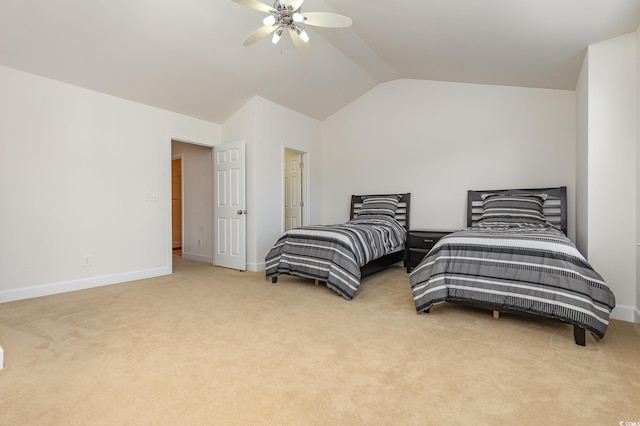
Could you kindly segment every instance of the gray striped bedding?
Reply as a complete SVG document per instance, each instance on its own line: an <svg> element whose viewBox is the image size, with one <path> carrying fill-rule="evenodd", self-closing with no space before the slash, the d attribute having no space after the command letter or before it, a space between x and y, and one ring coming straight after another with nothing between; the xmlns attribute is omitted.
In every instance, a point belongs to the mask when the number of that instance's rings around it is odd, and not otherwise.
<svg viewBox="0 0 640 426"><path fill-rule="evenodd" d="M371 261L403 248L406 237L406 230L396 219L386 216L372 216L354 218L345 224L333 225L306 226L287 231L275 244L265 258L267 279L283 274L293 275L326 282L327 286L348 300L352 300L359 286L361 277L360 268Z"/></svg>
<svg viewBox="0 0 640 426"><path fill-rule="evenodd" d="M427 312L435 304L447 301L470 302L498 308L506 308L564 321L584 328L592 333L596 339L603 338L608 325L610 312L615 306L615 297L600 275L594 270L569 239L560 230L548 225L520 224L478 225L450 234L439 241L409 276L417 313Z"/></svg>

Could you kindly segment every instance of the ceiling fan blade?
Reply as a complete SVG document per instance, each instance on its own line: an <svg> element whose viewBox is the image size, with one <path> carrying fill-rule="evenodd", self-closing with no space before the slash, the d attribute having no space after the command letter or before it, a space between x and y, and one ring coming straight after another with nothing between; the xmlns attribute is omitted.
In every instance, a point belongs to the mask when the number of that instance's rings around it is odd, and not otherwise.
<svg viewBox="0 0 640 426"><path fill-rule="evenodd" d="M291 0L288 4L292 7L293 11L297 11L301 6L304 1L305 0Z"/></svg>
<svg viewBox="0 0 640 426"><path fill-rule="evenodd" d="M294 30L290 28L289 29L289 33L292 40L294 44L298 49L302 51L306 51L310 48L310 44L308 41L306 42L302 39L300 35Z"/></svg>
<svg viewBox="0 0 640 426"><path fill-rule="evenodd" d="M231 0L237 3L253 9L256 10L263 12L268 13L274 12L276 10L274 8L256 0Z"/></svg>
<svg viewBox="0 0 640 426"><path fill-rule="evenodd" d="M303 13L305 19L303 23L310 25L323 27L340 28L348 27L352 25L352 19L345 16L332 13L322 12L309 12L307 13Z"/></svg>
<svg viewBox="0 0 640 426"><path fill-rule="evenodd" d="M267 25L259 28L250 35L243 43L244 46L248 46L255 43L268 35L278 27L271 25Z"/></svg>

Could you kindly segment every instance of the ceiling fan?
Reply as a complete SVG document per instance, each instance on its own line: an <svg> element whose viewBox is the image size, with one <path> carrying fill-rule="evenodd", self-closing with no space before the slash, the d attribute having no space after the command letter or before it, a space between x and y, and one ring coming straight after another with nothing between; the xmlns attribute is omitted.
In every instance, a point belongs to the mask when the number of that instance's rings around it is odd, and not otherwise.
<svg viewBox="0 0 640 426"><path fill-rule="evenodd" d="M275 0L273 7L267 5L257 0L231 0L237 3L259 11L270 14L263 21L264 26L260 27L250 35L242 44L246 46L250 45L266 37L273 32L272 43L277 44L284 33L287 29L296 47L302 49L309 45L309 37L301 24L323 27L342 28L351 26L352 22L351 18L333 13L319 12L309 12L303 13L300 9L304 0Z"/></svg>

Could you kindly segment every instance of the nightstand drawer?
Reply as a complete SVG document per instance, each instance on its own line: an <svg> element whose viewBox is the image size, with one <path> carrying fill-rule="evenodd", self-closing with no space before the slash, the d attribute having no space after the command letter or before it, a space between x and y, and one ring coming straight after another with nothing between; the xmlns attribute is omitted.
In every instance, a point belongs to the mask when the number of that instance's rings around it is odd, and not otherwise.
<svg viewBox="0 0 640 426"><path fill-rule="evenodd" d="M444 236L452 232L453 231L411 230L407 230L407 240L405 246L405 259L404 263L408 273L413 267L417 266L435 244Z"/></svg>
<svg viewBox="0 0 640 426"><path fill-rule="evenodd" d="M437 232L415 231L408 231L407 237L408 245L412 248L422 248L429 249L433 247L440 238L449 233Z"/></svg>

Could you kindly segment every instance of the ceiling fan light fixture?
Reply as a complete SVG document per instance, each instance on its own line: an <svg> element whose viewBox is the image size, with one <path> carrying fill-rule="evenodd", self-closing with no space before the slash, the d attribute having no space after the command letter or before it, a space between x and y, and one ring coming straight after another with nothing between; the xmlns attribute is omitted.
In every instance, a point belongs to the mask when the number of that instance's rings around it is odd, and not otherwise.
<svg viewBox="0 0 640 426"><path fill-rule="evenodd" d="M270 15L266 17L265 17L263 21L263 24L266 25L274 25L276 21L276 17L274 15Z"/></svg>
<svg viewBox="0 0 640 426"><path fill-rule="evenodd" d="M283 28L281 25L274 33L272 40L272 42L274 45L278 43L280 40L283 32Z"/></svg>
<svg viewBox="0 0 640 426"><path fill-rule="evenodd" d="M303 22L305 20L304 16L300 13L299 12L295 12L293 15L293 21L297 23Z"/></svg>
<svg viewBox="0 0 640 426"><path fill-rule="evenodd" d="M306 43L309 42L309 37L305 30L302 30L302 29L298 27L296 31L299 35L302 40Z"/></svg>

